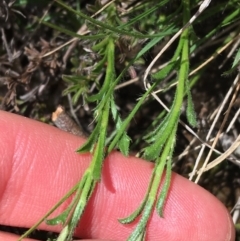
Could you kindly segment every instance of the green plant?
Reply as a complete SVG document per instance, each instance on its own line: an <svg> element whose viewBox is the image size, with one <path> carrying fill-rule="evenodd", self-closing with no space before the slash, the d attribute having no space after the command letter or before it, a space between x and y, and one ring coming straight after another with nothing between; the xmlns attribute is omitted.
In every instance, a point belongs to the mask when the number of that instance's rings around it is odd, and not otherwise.
<svg viewBox="0 0 240 241"><path fill-rule="evenodd" d="M145 236L147 223L155 205L159 216L163 216L164 203L166 199L171 179L171 164L176 141L176 137L184 96L188 97L186 115L189 123L193 126L197 124L190 91L193 82L197 80L201 72L196 72L194 78L190 79L192 69L190 69L190 54L195 52L215 34L220 29L239 18L239 9L233 8L234 1L229 2L231 12L215 29L210 31L204 38L198 40L191 25L191 8L197 7L197 0L190 7L190 1L183 0L180 6L175 5L174 13L157 15L158 11L168 5L170 1L164 0L156 4L152 1L142 2L127 13L121 13L118 9L118 2L113 2L104 9L103 22L83 13L80 9L75 10L63 2L56 0L55 2L82 24L86 24L88 31L86 35L74 32L50 22L43 21L42 23L58 31L79 39L85 42L94 57L81 62L81 66L76 60L76 67L73 74L62 77L69 84L64 94L73 94L73 104L78 103L80 96L84 99L84 103L94 104L94 119L96 124L86 143L77 150L80 153L91 152L93 156L91 163L78 184L48 213L28 232L20 238L25 237L45 219L65 200L74 193L74 197L68 208L60 215L46 221L50 225L63 224L63 229L58 240L71 240L76 226L97 183L101 177L101 170L105 157L114 149L118 149L126 156L129 152L130 138L127 134L127 128L136 114L149 98L156 97L155 91L168 75L174 71L176 72L176 78L164 89L169 91L171 83L176 83L176 89L173 93L174 97L169 111L162 114L162 118L156 121L153 126L143 138L147 145L141 151L142 156L147 160L155 162L155 167L144 199L137 210L128 217L118 220L123 224L132 222L140 215L140 221L128 240L143 240ZM137 65L149 51L162 41L177 32L173 40L180 36L178 43L170 60L165 66L151 75L151 82L148 78L148 68L144 77L145 91L127 117L123 120L118 110L115 98L115 88L133 65ZM124 67L118 72L116 65L120 58L118 51L125 48L133 49L137 44L142 47L132 56L127 56L123 58ZM219 3L197 20L200 24L206 18L212 17L216 11L224 8L223 3ZM103 6L96 4L88 8L98 12ZM113 120L115 129L111 134L108 127L111 120ZM239 54L238 52L233 64L233 68L239 64ZM96 86L95 94L88 91L92 85ZM234 37L224 39L223 44L233 41ZM159 186L164 177L164 181L160 193L158 193ZM138 31L136 25L141 22L139 28L142 32ZM123 22L123 17L128 18L127 22ZM130 18L133 14L137 16ZM164 176L164 169L167 171Z"/></svg>

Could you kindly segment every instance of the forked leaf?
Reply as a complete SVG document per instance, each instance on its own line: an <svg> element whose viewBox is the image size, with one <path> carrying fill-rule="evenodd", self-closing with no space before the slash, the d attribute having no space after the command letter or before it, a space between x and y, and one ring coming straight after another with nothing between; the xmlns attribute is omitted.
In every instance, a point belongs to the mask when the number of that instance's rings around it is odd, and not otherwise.
<svg viewBox="0 0 240 241"><path fill-rule="evenodd" d="M54 218L50 219L47 219L46 222L47 224L52 225L62 224L62 225L66 224L67 219L68 221L69 216L72 212L72 211L78 202L79 198L81 194L82 189L85 184L87 178L87 174L84 174L82 178L80 183L78 184L78 188L76 193L70 204L67 208L67 209L62 212L62 213Z"/></svg>
<svg viewBox="0 0 240 241"><path fill-rule="evenodd" d="M163 217L163 211L164 205L168 192L170 186L171 178L171 164L172 156L169 156L168 161L167 159L167 164L166 171L165 180L160 194L157 202L156 207L158 213L160 217Z"/></svg>
<svg viewBox="0 0 240 241"><path fill-rule="evenodd" d="M114 56L115 58L115 49L114 42L112 38L108 38L107 40L108 40L106 48L105 55L101 61L104 61L100 63L103 64L106 60L107 64L106 73L105 77L104 82L101 88L98 92L98 93L87 98L87 101L92 102L97 101L101 101L104 97L107 92L110 88L113 80L114 80L115 76L115 70L114 65L115 61Z"/></svg>
<svg viewBox="0 0 240 241"><path fill-rule="evenodd" d="M147 97L155 88L159 82L157 80L144 94L137 103L131 112L128 116L123 122L121 126L121 128L117 133L111 142L108 149L108 152L112 151L117 145L117 143L121 137L123 131L125 131L130 122L143 103L144 101ZM124 69L120 74L115 81L116 83L119 82L119 81L123 75L131 65L132 64L139 58L144 54L158 42L163 38L161 37L157 37L153 39L148 43L148 44L141 49L137 55Z"/></svg>
<svg viewBox="0 0 240 241"><path fill-rule="evenodd" d="M91 179L93 178L91 176L87 175L86 180L82 189L81 190L81 195L79 198L70 221L68 224L69 230L68 235L66 240L72 240L72 237L79 221L86 207L86 205L93 192L95 185L95 181Z"/></svg>
<svg viewBox="0 0 240 241"><path fill-rule="evenodd" d="M165 166L166 166L166 173L164 183L157 202L156 207L157 211L161 217L162 215L164 203L166 199L168 192L170 184L171 178L171 164L173 153L174 150L176 137L175 137L177 129L178 124L176 123L173 128L172 132L166 142L165 147L160 158L158 162L156 162L157 167L156 171L158 174L158 175L162 176L163 171Z"/></svg>

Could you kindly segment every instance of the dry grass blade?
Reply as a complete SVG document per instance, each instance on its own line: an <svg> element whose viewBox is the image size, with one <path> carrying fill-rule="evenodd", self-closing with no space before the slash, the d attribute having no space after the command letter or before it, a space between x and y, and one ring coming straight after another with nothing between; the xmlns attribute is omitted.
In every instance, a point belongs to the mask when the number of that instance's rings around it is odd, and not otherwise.
<svg viewBox="0 0 240 241"><path fill-rule="evenodd" d="M205 172L211 169L222 162L223 161L227 159L240 145L240 134L235 141L228 150L223 153L223 154L207 165L205 165L207 166L202 168L197 172L200 176L203 172Z"/></svg>
<svg viewBox="0 0 240 241"><path fill-rule="evenodd" d="M239 76L237 76L234 81L232 85L229 90L225 96L225 97L222 103L214 120L212 124L206 137L206 141L207 143L209 139L218 120L223 110L223 109L227 103L227 102L230 97L230 96L238 83L239 79ZM205 145L202 145L202 147L196 160L193 170L190 174L190 175L189 179L192 180L197 170L197 168L199 164L200 160L202 157L203 153L205 149ZM195 183L197 183L200 177L199 175L195 181Z"/></svg>
<svg viewBox="0 0 240 241"><path fill-rule="evenodd" d="M220 129L219 129L214 141L210 150L205 160L202 168L198 173L198 175L195 181L197 183L201 176L202 175L201 170L203 171L207 165L212 154L213 150L215 147L217 143L221 133L222 132L226 122L229 116L230 112L231 109L235 101L237 94L239 90L239 85L237 85L237 86L234 93L230 103L223 121L221 124ZM237 147L233 150L234 151ZM224 152L223 156L225 154Z"/></svg>

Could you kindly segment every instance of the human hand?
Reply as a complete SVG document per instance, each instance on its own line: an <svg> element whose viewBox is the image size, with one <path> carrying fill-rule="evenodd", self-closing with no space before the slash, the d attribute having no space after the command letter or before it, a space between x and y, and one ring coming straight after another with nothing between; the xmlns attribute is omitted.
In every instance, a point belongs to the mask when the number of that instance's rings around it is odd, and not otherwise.
<svg viewBox="0 0 240 241"><path fill-rule="evenodd" d="M0 110L0 224L4 225L24 227L30 227L50 209L80 178L89 164L92 157L88 154L81 155L74 152L85 140L72 135L45 124L5 112ZM109 240L126 240L133 229L134 224L124 225L120 224L116 219L126 217L138 207L146 191L153 166L153 164L134 157L124 157L119 152L114 152L105 160L102 172L102 180L98 185L89 202L75 234L78 238ZM203 241L233 241L235 236L232 221L225 207L213 196L205 190L184 178L173 173L170 190L164 209L164 218L160 218L155 210L149 222L147 234L147 240L151 241L176 241L180 240ZM16 241L18 236L0 232L0 241ZM39 229L49 230L59 232L61 227L49 226L42 224ZM58 214L65 209L68 204L64 203L57 211Z"/></svg>

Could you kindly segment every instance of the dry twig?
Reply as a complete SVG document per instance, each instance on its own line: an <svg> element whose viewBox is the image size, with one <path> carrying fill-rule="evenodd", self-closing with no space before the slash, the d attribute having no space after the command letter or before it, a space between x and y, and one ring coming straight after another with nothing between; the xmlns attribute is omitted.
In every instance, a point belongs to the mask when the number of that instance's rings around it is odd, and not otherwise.
<svg viewBox="0 0 240 241"><path fill-rule="evenodd" d="M83 137L87 137L86 136L82 128L75 123L68 114L67 114L62 106L58 106L55 112L52 113L52 120L56 126L60 129L75 135Z"/></svg>

